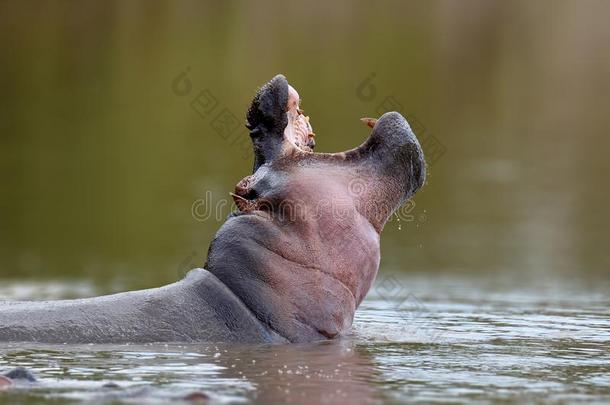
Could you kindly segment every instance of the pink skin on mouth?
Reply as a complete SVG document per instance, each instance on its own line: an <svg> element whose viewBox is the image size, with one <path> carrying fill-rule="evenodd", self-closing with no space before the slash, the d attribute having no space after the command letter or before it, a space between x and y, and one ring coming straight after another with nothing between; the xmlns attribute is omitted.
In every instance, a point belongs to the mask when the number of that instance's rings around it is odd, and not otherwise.
<svg viewBox="0 0 610 405"><path fill-rule="evenodd" d="M314 139L315 135L309 122L309 117L304 115L299 107L300 99L298 92L293 87L289 85L289 89L288 100L286 108L286 113L288 117L288 123L284 131L284 137L291 145L304 152L312 152L315 145ZM260 210L261 201L257 200L251 200L246 197L251 187L251 183L254 175L243 178L236 186L235 193L230 193L234 200L239 211L243 213L251 213Z"/></svg>
<svg viewBox="0 0 610 405"><path fill-rule="evenodd" d="M284 132L285 138L295 146L301 150L311 152L315 143L313 140L315 135L309 122L309 117L302 114L302 110L299 109L300 98L298 93L293 87L289 85L289 91L287 107L288 124Z"/></svg>

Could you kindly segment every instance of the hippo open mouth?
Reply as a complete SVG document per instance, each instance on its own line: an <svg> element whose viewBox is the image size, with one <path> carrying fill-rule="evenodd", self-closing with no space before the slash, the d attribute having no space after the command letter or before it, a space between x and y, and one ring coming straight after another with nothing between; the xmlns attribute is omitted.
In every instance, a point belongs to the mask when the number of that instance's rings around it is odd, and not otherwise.
<svg viewBox="0 0 610 405"><path fill-rule="evenodd" d="M367 118L362 121L373 130L370 137L357 148L339 153L313 153L315 136L308 118L302 113L298 92L279 74L258 91L247 114L247 126L251 132L255 157L253 173L240 181L232 194L238 211L220 229L210 247L206 267L233 291L257 317L272 330L292 341L307 341L335 336L350 327L355 311L373 282L379 265L379 235L390 214L422 186L425 178L425 166L421 149L406 120L398 113L386 113L379 120Z"/></svg>
<svg viewBox="0 0 610 405"><path fill-rule="evenodd" d="M373 130L369 139L358 147L344 152L334 153L314 153L315 137L309 116L304 115L299 94L293 86L289 85L284 76L278 75L262 87L256 95L248 112L246 126L251 132L255 157L253 174L242 179L236 186L232 195L239 214L268 213L275 203L263 198L255 185L264 175L269 167L258 170L267 163L277 160L290 165L299 162L334 162L343 161L346 166L359 161L373 165L386 172L389 180L396 180L401 177L408 186L406 193L409 197L421 187L425 179L425 164L422 151L416 138L405 119L398 112L386 113L380 120L373 118L361 118L362 123ZM352 178L352 186L361 187L369 180L362 177ZM392 163L407 164L407 172L402 171L401 165ZM393 158L382 158L382 152ZM396 162L396 158L404 158L404 162ZM382 205L386 205L390 200L384 200Z"/></svg>
<svg viewBox="0 0 610 405"><path fill-rule="evenodd" d="M296 147L304 151L313 151L315 144L315 134L311 125L309 117L303 114L303 110L299 107L301 101L298 93L293 87L289 85L289 91L287 107L287 111L288 123L285 129L284 134L285 138Z"/></svg>

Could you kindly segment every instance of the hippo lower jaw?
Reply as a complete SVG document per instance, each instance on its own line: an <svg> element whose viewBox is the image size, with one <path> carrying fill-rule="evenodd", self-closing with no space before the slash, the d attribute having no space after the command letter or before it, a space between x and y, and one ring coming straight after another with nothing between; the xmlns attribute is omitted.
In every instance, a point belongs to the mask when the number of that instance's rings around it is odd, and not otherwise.
<svg viewBox="0 0 610 405"><path fill-rule="evenodd" d="M300 146L291 139L291 134L284 133L282 140L281 155L272 157L281 165L290 164L332 164L360 166L363 171L369 171L361 176L376 177L381 182L386 181L387 191L400 198L386 198L388 193L382 195L383 199L377 201L371 194L377 192L376 188L368 185L370 181L355 177L350 180L350 194L356 193L360 199L367 200L358 208L380 234L388 218L395 209L414 195L424 184L426 175L424 157L416 137L412 132L406 120L398 112L388 112L378 119L366 118L360 119L364 124L372 129L372 133L366 141L356 148L343 152L331 153L313 153L312 148ZM264 175L256 174L262 171L267 172L271 162L260 159L265 163L258 166L253 175L247 176L236 185L234 192L230 193L238 210L232 215L257 215L264 219L273 219L270 213L275 202L265 200L254 187L255 182ZM392 159L384 160L382 155L392 155ZM287 202L294 204L295 200Z"/></svg>

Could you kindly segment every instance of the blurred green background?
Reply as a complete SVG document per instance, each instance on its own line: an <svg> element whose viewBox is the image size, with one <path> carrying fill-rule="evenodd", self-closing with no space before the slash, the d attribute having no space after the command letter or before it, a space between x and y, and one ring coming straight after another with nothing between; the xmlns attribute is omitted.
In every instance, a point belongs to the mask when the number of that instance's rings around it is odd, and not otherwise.
<svg viewBox="0 0 610 405"><path fill-rule="evenodd" d="M389 109L399 109L408 115L429 156L429 181L413 202L386 226L382 239L382 272L399 272L500 275L526 280L532 277L575 277L593 281L610 276L609 202L610 52L610 1L342 1L317 2L225 1L34 2L4 1L0 4L0 279L88 279L109 289L149 287L176 280L190 268L203 265L209 242L229 211L202 221L201 212L225 199L236 183L251 171L252 159L242 146L249 141L242 125L246 109L257 87L282 72L299 91L316 132L318 151L341 151L360 144L369 135L358 119ZM240 127L219 129L217 116L237 119ZM209 111L202 114L191 103L203 95Z"/></svg>

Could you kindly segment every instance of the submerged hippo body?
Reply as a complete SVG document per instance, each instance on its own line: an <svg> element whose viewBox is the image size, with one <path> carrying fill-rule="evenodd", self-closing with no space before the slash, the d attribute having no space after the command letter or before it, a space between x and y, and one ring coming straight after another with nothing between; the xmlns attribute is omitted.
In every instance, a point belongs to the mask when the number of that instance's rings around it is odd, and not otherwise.
<svg viewBox="0 0 610 405"><path fill-rule="evenodd" d="M239 299L211 273L203 269L190 270L184 280L159 288L129 292L84 299L28 302L0 302L0 341L60 343L86 343L165 342L219 341L260 342L280 343L287 341L258 321Z"/></svg>
<svg viewBox="0 0 610 405"><path fill-rule="evenodd" d="M253 174L239 182L233 195L238 208L221 227L210 246L205 269L192 270L184 280L160 288L86 299L39 302L0 302L0 341L30 341L56 343L154 342L173 341L303 342L336 337L350 327L356 309L367 293L377 273L380 258L379 235L390 215L422 186L425 178L425 165L421 148L405 119L399 113L387 113L378 120L367 120L373 130L368 140L356 149L335 154L313 153L314 135L309 121L298 108L298 95L279 74L258 91L247 114L247 126L251 132L255 158Z"/></svg>

